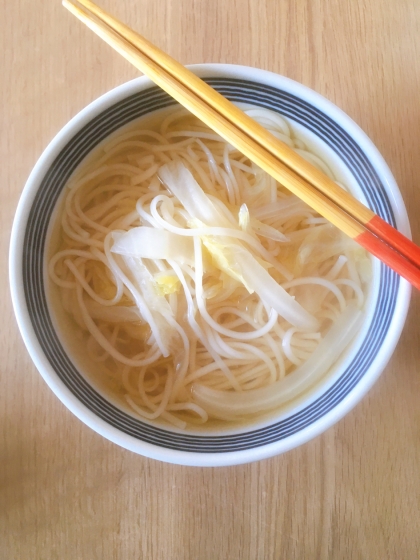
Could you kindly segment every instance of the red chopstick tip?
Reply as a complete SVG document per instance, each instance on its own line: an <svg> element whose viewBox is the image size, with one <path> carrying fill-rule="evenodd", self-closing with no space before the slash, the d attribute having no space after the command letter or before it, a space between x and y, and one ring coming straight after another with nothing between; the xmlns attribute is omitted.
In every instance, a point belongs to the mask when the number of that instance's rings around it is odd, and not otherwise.
<svg viewBox="0 0 420 560"><path fill-rule="evenodd" d="M387 265L401 276L407 280L415 287L420 290L420 270L417 266L387 245L380 239L367 230L353 239L372 254L381 260ZM388 226L394 231L392 226Z"/></svg>
<svg viewBox="0 0 420 560"><path fill-rule="evenodd" d="M365 226L376 235L381 238L387 243L402 254L416 265L420 267L420 248L408 238L377 215L375 215Z"/></svg>

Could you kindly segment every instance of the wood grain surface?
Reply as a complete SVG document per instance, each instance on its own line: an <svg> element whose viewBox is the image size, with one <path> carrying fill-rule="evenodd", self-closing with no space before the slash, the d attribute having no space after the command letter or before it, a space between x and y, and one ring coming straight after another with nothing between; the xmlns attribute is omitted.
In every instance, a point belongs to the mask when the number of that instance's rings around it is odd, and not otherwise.
<svg viewBox="0 0 420 560"><path fill-rule="evenodd" d="M244 466L208 469L173 466L137 456L103 439L76 419L50 391L34 367L23 344L13 315L7 277L9 236L16 205L27 176L47 143L70 118L97 96L138 75L135 70L66 11L57 0L0 0L0 181L1 267L0 290L0 560L126 560L313 559L418 560L420 556L420 354L419 293L414 293L405 329L395 353L375 387L349 415L320 437L280 457ZM250 65L280 73L311 87L338 105L364 129L383 154L396 178L406 202L415 240L420 243L420 1L414 0L102 0L103 6L183 63L220 62Z"/></svg>

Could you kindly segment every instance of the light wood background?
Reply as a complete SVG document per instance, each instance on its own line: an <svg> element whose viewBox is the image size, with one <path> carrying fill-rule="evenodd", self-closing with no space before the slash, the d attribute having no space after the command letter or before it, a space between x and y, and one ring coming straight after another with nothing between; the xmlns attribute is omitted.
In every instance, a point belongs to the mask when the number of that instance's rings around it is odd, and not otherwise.
<svg viewBox="0 0 420 560"><path fill-rule="evenodd" d="M420 358L419 293L414 294L405 330L391 362L369 395L342 421L312 442L277 458L238 467L209 469L181 467L160 463L134 455L101 438L69 413L50 391L30 361L18 331L12 311L7 276L8 243L14 211L27 176L49 140L73 116L94 98L138 74L62 7L59 0L0 0L0 223L1 227L0 366L0 560L128 560L135 559L170 560L341 559L416 560L420 559L419 508L420 484ZM250 65L281 73L311 87L341 107L367 132L384 156L396 178L408 208L415 240L420 241L420 0L103 0L101 4L183 63L220 62Z"/></svg>

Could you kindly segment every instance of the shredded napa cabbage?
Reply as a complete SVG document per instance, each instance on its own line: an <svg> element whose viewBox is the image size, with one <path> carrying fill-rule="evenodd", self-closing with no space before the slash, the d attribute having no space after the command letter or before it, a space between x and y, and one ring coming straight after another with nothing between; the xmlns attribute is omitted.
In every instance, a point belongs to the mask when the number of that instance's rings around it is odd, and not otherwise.
<svg viewBox="0 0 420 560"><path fill-rule="evenodd" d="M239 240L229 237L219 237L216 243L205 236L201 237L203 243L212 255L215 263L225 272L242 283L248 291L257 293L260 298L294 326L304 329L317 328L318 321L309 313L274 280L267 271L243 244ZM239 228L227 220L226 216L230 211L226 208L222 211L214 205L210 199L204 192L191 173L181 162L174 162L166 164L159 169L159 174L169 190L175 195L191 216L190 223L203 224L210 227L220 227Z"/></svg>
<svg viewBox="0 0 420 560"><path fill-rule="evenodd" d="M193 253L193 245L191 239L172 233L162 229L157 229L150 227L142 226L133 228L126 232L113 232L112 236L114 241L111 251L118 254L135 257L154 259L173 259L182 263L186 262L191 264L194 260Z"/></svg>

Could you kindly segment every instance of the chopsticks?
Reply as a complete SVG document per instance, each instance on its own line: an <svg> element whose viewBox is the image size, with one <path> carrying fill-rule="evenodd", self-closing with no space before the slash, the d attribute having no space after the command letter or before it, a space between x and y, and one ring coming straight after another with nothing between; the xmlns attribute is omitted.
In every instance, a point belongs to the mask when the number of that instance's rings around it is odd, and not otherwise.
<svg viewBox="0 0 420 560"><path fill-rule="evenodd" d="M182 105L274 178L341 230L420 290L420 248L340 187L247 115L194 74L162 51L89 0L80 0L76 3L70 0L63 0L63 5L118 52Z"/></svg>

